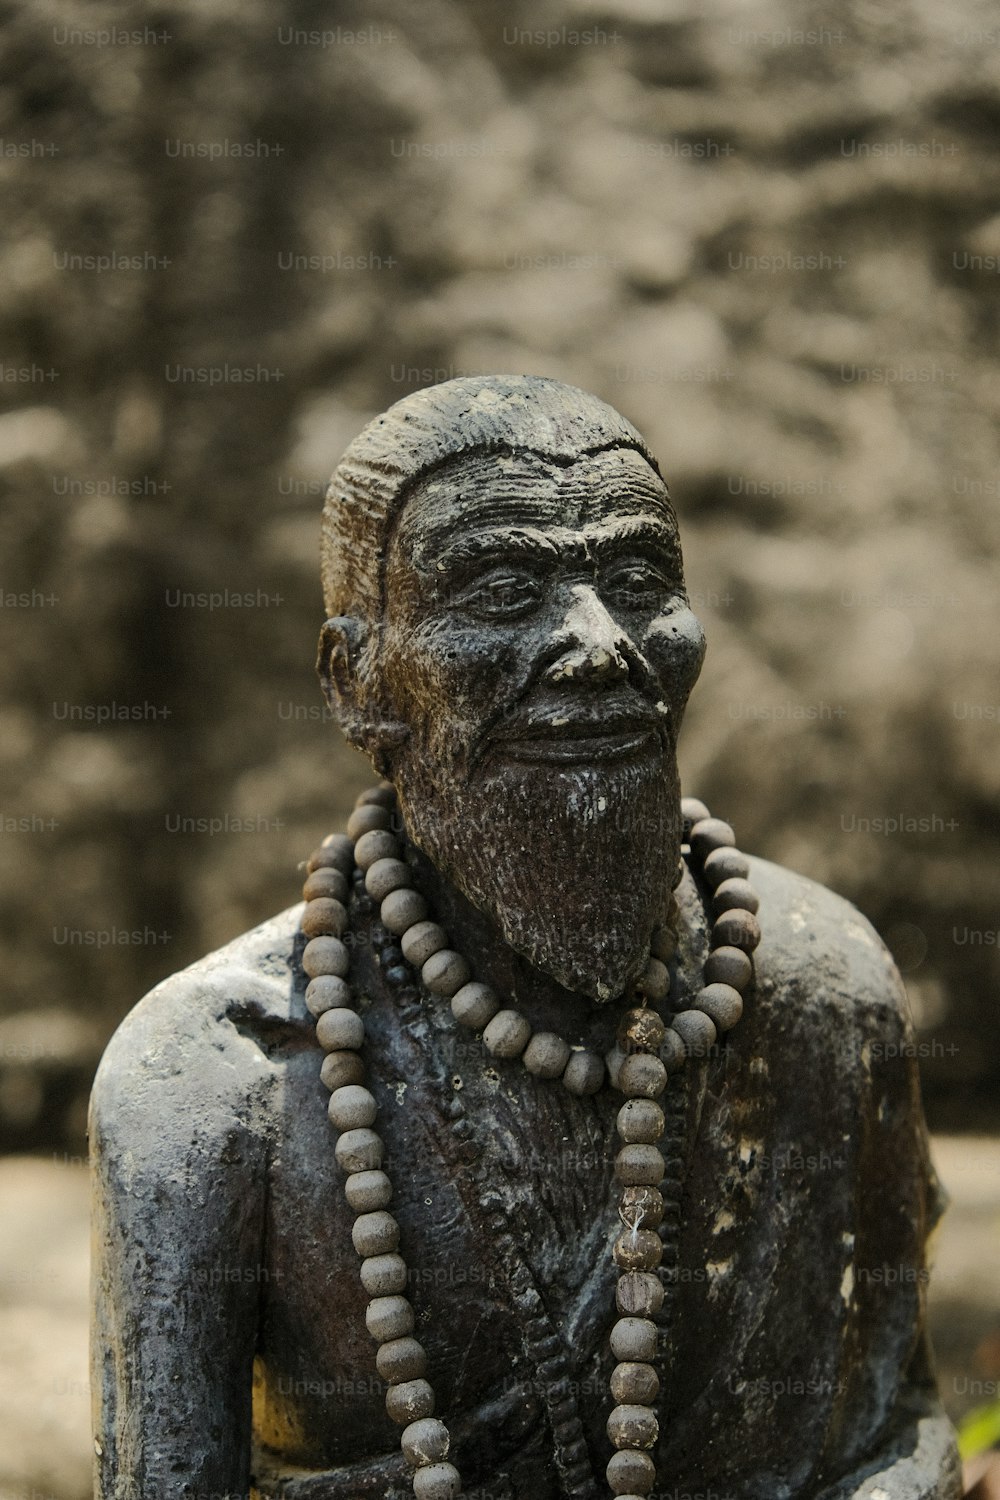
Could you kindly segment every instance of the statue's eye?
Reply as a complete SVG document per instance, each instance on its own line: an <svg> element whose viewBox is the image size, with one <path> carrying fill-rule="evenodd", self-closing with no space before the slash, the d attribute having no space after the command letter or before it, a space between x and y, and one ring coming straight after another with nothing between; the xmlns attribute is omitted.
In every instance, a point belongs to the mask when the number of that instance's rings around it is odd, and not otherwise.
<svg viewBox="0 0 1000 1500"><path fill-rule="evenodd" d="M635 608L652 607L679 590L655 564L639 561L631 561L616 566L605 573L602 579L602 588L605 593Z"/></svg>
<svg viewBox="0 0 1000 1500"><path fill-rule="evenodd" d="M537 580L530 574L506 569L498 569L478 579L463 592L459 601L466 608L483 617L518 616L527 613L537 605L541 598L541 589Z"/></svg>

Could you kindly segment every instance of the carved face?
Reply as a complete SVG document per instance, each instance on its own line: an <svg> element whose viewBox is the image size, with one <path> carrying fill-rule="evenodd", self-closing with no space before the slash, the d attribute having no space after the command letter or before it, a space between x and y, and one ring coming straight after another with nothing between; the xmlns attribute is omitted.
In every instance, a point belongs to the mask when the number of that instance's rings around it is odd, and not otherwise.
<svg viewBox="0 0 1000 1500"><path fill-rule="evenodd" d="M568 988L603 1000L619 994L646 957L650 932L663 911L679 853L679 798L675 754L677 729L703 657L704 637L687 603L675 519L663 484L639 453L615 448L561 466L533 454L477 455L450 463L413 489L391 541L385 573L385 613L378 659L382 691L409 733L392 758L391 771L412 838L475 905L495 918L511 945Z"/></svg>

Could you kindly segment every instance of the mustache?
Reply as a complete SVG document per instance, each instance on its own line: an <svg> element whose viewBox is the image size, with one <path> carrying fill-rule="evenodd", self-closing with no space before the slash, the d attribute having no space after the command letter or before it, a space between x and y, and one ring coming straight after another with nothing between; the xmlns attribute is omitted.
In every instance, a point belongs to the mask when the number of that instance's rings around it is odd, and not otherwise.
<svg viewBox="0 0 1000 1500"><path fill-rule="evenodd" d="M594 700L565 699L552 703L540 704L524 703L505 715L492 729L490 737L493 741L549 734L586 737L602 732L612 734L634 729L661 729L668 714L634 690L603 693Z"/></svg>
<svg viewBox="0 0 1000 1500"><path fill-rule="evenodd" d="M471 771L495 749L507 741L540 738L582 739L601 734L610 735L642 731L656 733L664 749L669 746L674 717L669 706L661 701L651 680L644 687L625 685L570 695L564 691L538 692L534 684L512 704L506 706L481 728L471 748L468 767Z"/></svg>
<svg viewBox="0 0 1000 1500"><path fill-rule="evenodd" d="M655 729L666 747L674 715L666 703L661 701L661 689L642 653L630 648L626 652L628 679L611 687L585 687L576 695L565 689L546 688L542 681L552 662L552 653L544 653L534 662L521 687L509 703L501 705L480 726L468 748L466 767L471 773L489 753L495 741L551 733L554 718L589 727L590 734L603 730L612 733L642 728ZM566 722L559 726L569 738ZM586 734L587 728L576 729L577 734Z"/></svg>

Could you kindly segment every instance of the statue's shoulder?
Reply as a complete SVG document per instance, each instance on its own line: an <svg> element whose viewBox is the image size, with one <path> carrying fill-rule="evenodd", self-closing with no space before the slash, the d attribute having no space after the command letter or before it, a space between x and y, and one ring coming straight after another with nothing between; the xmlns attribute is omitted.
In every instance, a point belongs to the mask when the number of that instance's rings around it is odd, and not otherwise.
<svg viewBox="0 0 1000 1500"><path fill-rule="evenodd" d="M124 1018L106 1048L94 1083L93 1108L107 1115L125 1107L124 1101L140 1101L161 1080L174 1078L179 1108L189 1104L192 1095L234 1100L251 1092L259 1095L266 1082L272 1055L289 1045L309 1045L310 1019L294 983L292 956L302 908L300 904L281 913L157 984Z"/></svg>
<svg viewBox="0 0 1000 1500"><path fill-rule="evenodd" d="M755 956L758 993L779 1005L785 1000L872 1019L880 1016L907 1026L908 1008L902 981L890 953L869 921L847 900L809 878L768 861L751 857L750 880L760 896L761 943Z"/></svg>

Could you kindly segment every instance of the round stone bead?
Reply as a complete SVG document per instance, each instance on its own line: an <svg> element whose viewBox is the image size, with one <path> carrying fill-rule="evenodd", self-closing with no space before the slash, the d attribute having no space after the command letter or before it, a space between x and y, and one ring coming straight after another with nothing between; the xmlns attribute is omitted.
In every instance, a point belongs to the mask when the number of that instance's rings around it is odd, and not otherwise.
<svg viewBox="0 0 1000 1500"><path fill-rule="evenodd" d="M392 808L396 806L397 796L395 788L390 781L382 780L377 786L368 788L359 793L355 806L359 807L370 804Z"/></svg>
<svg viewBox="0 0 1000 1500"><path fill-rule="evenodd" d="M583 1050L572 1051L561 1079L569 1092L580 1097L596 1094L603 1085L606 1074L606 1066L603 1058L596 1054Z"/></svg>
<svg viewBox="0 0 1000 1500"><path fill-rule="evenodd" d="M380 902L391 893L397 890L412 887L413 876L410 868L403 859L389 857L379 859L369 866L365 878L366 890L373 899Z"/></svg>
<svg viewBox="0 0 1000 1500"><path fill-rule="evenodd" d="M347 1179L345 1185L345 1196L350 1207L357 1213L366 1213L385 1208L391 1200L392 1193L391 1182L386 1173L379 1169L351 1174Z"/></svg>
<svg viewBox="0 0 1000 1500"><path fill-rule="evenodd" d="M651 956L666 964L674 957L678 943L678 935L675 927L664 924L660 924L653 932L650 945Z"/></svg>
<svg viewBox="0 0 1000 1500"><path fill-rule="evenodd" d="M366 1127L345 1132L339 1136L335 1148L335 1156L339 1166L347 1172L357 1172L373 1170L380 1167L384 1156L384 1144L376 1132Z"/></svg>
<svg viewBox="0 0 1000 1500"><path fill-rule="evenodd" d="M515 1010L508 1009L499 1011L484 1030L483 1041L487 1049L492 1055L502 1058L512 1058L519 1057L527 1046L531 1036L531 1025L525 1017Z"/></svg>
<svg viewBox="0 0 1000 1500"><path fill-rule="evenodd" d="M415 968L421 968L428 958L439 951L446 949L448 945L448 936L442 927L431 921L419 921L402 934L401 945L405 959Z"/></svg>
<svg viewBox="0 0 1000 1500"><path fill-rule="evenodd" d="M413 1475L412 1482L415 1500L452 1500L462 1494L462 1483L460 1473L451 1463L441 1462L418 1468Z"/></svg>
<svg viewBox="0 0 1000 1500"><path fill-rule="evenodd" d="M664 1132L665 1119L662 1107L650 1098L634 1097L626 1101L619 1111L616 1122L618 1132L625 1143L657 1144Z"/></svg>
<svg viewBox="0 0 1000 1500"><path fill-rule="evenodd" d="M708 807L699 799L691 797L682 797L680 803L681 816L688 830L695 824L711 817Z"/></svg>
<svg viewBox="0 0 1000 1500"><path fill-rule="evenodd" d="M359 1215L352 1227L352 1238L356 1251L363 1257L371 1257L390 1253L397 1250L399 1242L399 1225L392 1214L383 1209Z"/></svg>
<svg viewBox="0 0 1000 1500"><path fill-rule="evenodd" d="M659 1001L665 997L669 988L669 973L664 962L652 955L648 960L644 970L637 983L637 989L651 1001Z"/></svg>
<svg viewBox="0 0 1000 1500"><path fill-rule="evenodd" d="M562 1074L570 1057L571 1050L569 1044L556 1034L549 1032L536 1032L531 1038L523 1055L523 1064L528 1072L536 1076L547 1079L556 1078Z"/></svg>
<svg viewBox="0 0 1000 1500"><path fill-rule="evenodd" d="M427 1365L426 1349L415 1338L407 1336L382 1343L376 1353L376 1366L379 1376L389 1384L394 1385L417 1379L425 1374Z"/></svg>
<svg viewBox="0 0 1000 1500"><path fill-rule="evenodd" d="M316 1034L319 1044L325 1051L354 1050L360 1049L364 1042L365 1033L362 1018L354 1010L347 1008L334 1008L324 1012L318 1019L316 1025Z"/></svg>
<svg viewBox="0 0 1000 1500"><path fill-rule="evenodd" d="M671 1023L671 1028L667 1030L660 1052L660 1057L667 1071L668 1075L679 1071L683 1068L687 1055L683 1041L673 1029Z"/></svg>
<svg viewBox="0 0 1000 1500"><path fill-rule="evenodd" d="M350 838L341 834L335 834L324 839L320 847L313 852L307 863L307 873L310 874L322 868L330 868L340 871L345 877L350 875L354 862L354 844Z"/></svg>
<svg viewBox="0 0 1000 1500"><path fill-rule="evenodd" d="M381 901L380 916L382 922L389 931L398 936L402 936L409 928L426 919L428 912L428 905L424 897L410 886L394 889Z"/></svg>
<svg viewBox="0 0 1000 1500"><path fill-rule="evenodd" d="M340 1131L371 1126L374 1122L377 1114L377 1104L375 1098L368 1089L357 1085L348 1085L335 1090L329 1102L328 1111L331 1122Z"/></svg>
<svg viewBox="0 0 1000 1500"><path fill-rule="evenodd" d="M625 1185L657 1186L662 1180L665 1172L665 1160L655 1145L639 1144L628 1144L619 1151L615 1160L615 1176Z"/></svg>
<svg viewBox="0 0 1000 1500"><path fill-rule="evenodd" d="M740 909L732 909L719 916L713 924L711 936L712 947L731 946L739 948L749 953L754 951L760 942L761 932L757 918L753 913Z"/></svg>
<svg viewBox="0 0 1000 1500"><path fill-rule="evenodd" d="M500 1002L494 991L488 985L477 982L470 982L462 986L451 998L451 1010L456 1020L461 1024L475 1030L480 1031L490 1022L500 1008Z"/></svg>
<svg viewBox="0 0 1000 1500"><path fill-rule="evenodd" d="M341 901L328 898L317 898L308 902L301 920L301 930L309 938L325 935L340 937L347 926L347 912Z"/></svg>
<svg viewBox="0 0 1000 1500"><path fill-rule="evenodd" d="M391 1387L387 1392L385 1402L389 1417L403 1427L415 1421L433 1415L435 1402L433 1390L425 1379L420 1378Z"/></svg>
<svg viewBox="0 0 1000 1500"><path fill-rule="evenodd" d="M461 954L454 950L445 948L431 955L421 967L421 981L430 992L449 999L472 978L471 970L467 962Z"/></svg>
<svg viewBox="0 0 1000 1500"><path fill-rule="evenodd" d="M620 1218L629 1228L644 1229L654 1229L662 1221L664 1210L664 1198L656 1187L631 1185L624 1188L619 1209Z"/></svg>
<svg viewBox="0 0 1000 1500"><path fill-rule="evenodd" d="M653 1052L657 1051L662 1041L665 1030L664 1024L659 1015L647 1006L630 1009L624 1013L618 1025L617 1036L618 1045L627 1053L639 1050Z"/></svg>
<svg viewBox="0 0 1000 1500"><path fill-rule="evenodd" d="M388 831L391 827L391 812L387 807L371 804L362 804L353 811L346 824L347 835L353 839L358 840L368 832L381 830Z"/></svg>
<svg viewBox="0 0 1000 1500"><path fill-rule="evenodd" d="M688 1056L701 1057L706 1056L717 1039L717 1028L709 1016L700 1010L685 1010L673 1018L672 1028L681 1038Z"/></svg>
<svg viewBox="0 0 1000 1500"><path fill-rule="evenodd" d="M726 984L715 983L705 986L697 995L695 1001L696 1008L703 1011L711 1018L720 1033L730 1029L740 1020L743 1010L743 1000L738 990Z"/></svg>
<svg viewBox="0 0 1000 1500"><path fill-rule="evenodd" d="M313 937L305 946L302 956L302 966L311 979L322 974L331 974L341 977L346 977L350 967L350 956L346 945L338 938L330 936Z"/></svg>
<svg viewBox="0 0 1000 1500"><path fill-rule="evenodd" d="M619 1071L618 1086L628 1097L656 1098L666 1089L667 1071L660 1058L647 1053L635 1053L625 1058Z"/></svg>
<svg viewBox="0 0 1000 1500"><path fill-rule="evenodd" d="M320 1077L324 1086L331 1091L349 1085L363 1082L365 1071L363 1061L356 1051L332 1051L324 1058L321 1068Z"/></svg>
<svg viewBox="0 0 1000 1500"><path fill-rule="evenodd" d="M635 1450L623 1449L614 1455L607 1466L606 1475L612 1492L619 1496L644 1496L649 1494L655 1481L655 1466L647 1453Z"/></svg>
<svg viewBox="0 0 1000 1500"><path fill-rule="evenodd" d="M749 861L746 855L732 847L719 847L706 856L703 868L706 880L714 888L728 878L745 878L749 873Z"/></svg>
<svg viewBox="0 0 1000 1500"><path fill-rule="evenodd" d="M372 1298L383 1298L400 1294L405 1290L407 1282L407 1268L405 1262L399 1254L387 1253L362 1260L360 1271L360 1279L365 1290Z"/></svg>
<svg viewBox="0 0 1000 1500"><path fill-rule="evenodd" d="M705 983L721 983L729 985L742 992L748 987L753 974L753 966L749 955L739 947L723 946L713 950L707 959L704 968Z"/></svg>
<svg viewBox="0 0 1000 1500"><path fill-rule="evenodd" d="M741 878L727 878L718 885L712 899L712 907L715 914L719 915L731 909L743 909L755 913L759 910L759 897L748 881Z"/></svg>
<svg viewBox="0 0 1000 1500"><path fill-rule="evenodd" d="M610 1337L611 1349L617 1361L652 1363L655 1358L657 1335L656 1325L650 1319L630 1316L625 1316L617 1320L612 1329Z"/></svg>
<svg viewBox="0 0 1000 1500"><path fill-rule="evenodd" d="M653 1447L658 1437L658 1424L655 1414L647 1404L621 1404L614 1408L607 1421L607 1433L615 1448L646 1450Z"/></svg>
<svg viewBox="0 0 1000 1500"><path fill-rule="evenodd" d="M615 1242L613 1249L614 1260L621 1270L628 1272L641 1270L652 1271L659 1265L662 1259L663 1247L659 1234L652 1230L633 1230L627 1229L621 1232Z"/></svg>
<svg viewBox="0 0 1000 1500"><path fill-rule="evenodd" d="M616 1290L616 1306L625 1316L649 1319L661 1308L664 1298L664 1288L659 1278L655 1274L639 1271L620 1276ZM616 1400L626 1399L616 1395ZM636 1395L629 1399L641 1399Z"/></svg>
<svg viewBox="0 0 1000 1500"><path fill-rule="evenodd" d="M302 891L303 899L308 902L318 899L330 899L345 902L348 895L348 885L346 877L340 870L329 867L321 867L308 876Z"/></svg>
<svg viewBox="0 0 1000 1500"><path fill-rule="evenodd" d="M376 1296L369 1303L365 1313L366 1325L369 1333L375 1341L381 1344L411 1335L415 1324L415 1314L412 1305L406 1297L400 1295Z"/></svg>
<svg viewBox="0 0 1000 1500"><path fill-rule="evenodd" d="M605 1059L608 1078L613 1088L619 1088L621 1068L625 1060L626 1055L622 1048L616 1043L606 1055Z"/></svg>
<svg viewBox="0 0 1000 1500"><path fill-rule="evenodd" d="M639 1403L647 1406L652 1404L659 1392L659 1378L654 1366L647 1363L623 1362L616 1365L610 1380L611 1393L616 1403L624 1404Z"/></svg>
<svg viewBox="0 0 1000 1500"><path fill-rule="evenodd" d="M355 861L362 870L366 871L379 860L385 858L399 858L401 854L401 846L398 839L388 830L373 830L360 837L355 846Z"/></svg>
<svg viewBox="0 0 1000 1500"><path fill-rule="evenodd" d="M310 981L305 992L305 1001L308 1009L318 1019L326 1010L350 1006L352 999L351 988L344 978L333 975L320 975Z"/></svg>
<svg viewBox="0 0 1000 1500"><path fill-rule="evenodd" d="M709 817L694 824L691 830L690 841L692 852L697 859L705 860L711 852L718 848L735 846L735 834L730 825L721 820Z"/></svg>
<svg viewBox="0 0 1000 1500"><path fill-rule="evenodd" d="M408 1463L414 1466L424 1466L446 1459L450 1448L450 1436L443 1422L435 1418L426 1418L409 1425L401 1434L401 1449Z"/></svg>

